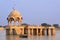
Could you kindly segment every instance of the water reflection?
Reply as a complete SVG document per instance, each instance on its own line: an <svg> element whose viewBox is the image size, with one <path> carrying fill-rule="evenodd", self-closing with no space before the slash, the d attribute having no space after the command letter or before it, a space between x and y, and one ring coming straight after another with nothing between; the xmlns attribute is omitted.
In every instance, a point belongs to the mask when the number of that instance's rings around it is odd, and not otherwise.
<svg viewBox="0 0 60 40"><path fill-rule="evenodd" d="M7 35L6 38L6 40L22 40L18 37L20 36L14 35L15 36L11 35Z"/></svg>
<svg viewBox="0 0 60 40"><path fill-rule="evenodd" d="M40 40L42 40L42 36L40 36Z"/></svg>
<svg viewBox="0 0 60 40"><path fill-rule="evenodd" d="M27 38L29 39L27 40L42 40L42 36L31 36Z"/></svg>
<svg viewBox="0 0 60 40"><path fill-rule="evenodd" d="M14 35L8 35L6 36L3 32L0 36L0 39L3 40L60 40L60 36L59 33L60 35L60 30L57 31L55 36L45 36L47 35L43 36L31 36L27 38L21 38L17 35L12 36ZM2 34L3 34L3 35L2 36Z"/></svg>
<svg viewBox="0 0 60 40"><path fill-rule="evenodd" d="M4 30L2 31L0 31L0 40L60 40L60 36L59 33L60 35L60 30L58 30L56 31L56 35L54 36L45 36L47 35L43 36L31 36L27 38L21 38L17 35L12 36L14 35L7 35L6 37L6 34Z"/></svg>
<svg viewBox="0 0 60 40"><path fill-rule="evenodd" d="M21 38L17 35L12 36L14 35L8 35L7 37L6 35L6 40L55 40L55 36L31 36L27 38Z"/></svg>
<svg viewBox="0 0 60 40"><path fill-rule="evenodd" d="M51 40L56 40L54 35L53 37L52 35Z"/></svg>

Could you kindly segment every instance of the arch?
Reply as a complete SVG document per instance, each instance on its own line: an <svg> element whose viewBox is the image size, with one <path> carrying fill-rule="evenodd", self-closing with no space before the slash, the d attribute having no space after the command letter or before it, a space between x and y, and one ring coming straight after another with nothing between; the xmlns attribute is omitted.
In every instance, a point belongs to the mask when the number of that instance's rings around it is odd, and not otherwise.
<svg viewBox="0 0 60 40"><path fill-rule="evenodd" d="M15 35L16 35L16 30L14 29L12 29L12 34Z"/></svg>
<svg viewBox="0 0 60 40"><path fill-rule="evenodd" d="M14 21L14 18L12 17L9 19L12 21Z"/></svg>
<svg viewBox="0 0 60 40"><path fill-rule="evenodd" d="M17 16L17 21L20 20L19 16L18 18Z"/></svg>
<svg viewBox="0 0 60 40"><path fill-rule="evenodd" d="M23 20L23 17L21 17L21 20Z"/></svg>

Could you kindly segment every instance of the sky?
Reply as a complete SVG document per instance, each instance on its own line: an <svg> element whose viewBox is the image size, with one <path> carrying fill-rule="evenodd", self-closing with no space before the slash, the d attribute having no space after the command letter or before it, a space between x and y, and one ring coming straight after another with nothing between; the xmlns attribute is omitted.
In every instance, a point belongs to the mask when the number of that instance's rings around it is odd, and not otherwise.
<svg viewBox="0 0 60 40"><path fill-rule="evenodd" d="M14 6L16 10L18 10L23 17L23 22L22 23L32 24L36 25L40 25L42 23L55 24L60 24L60 0L0 0L0 25L7 25L8 24L7 19L8 16L13 9Z"/></svg>

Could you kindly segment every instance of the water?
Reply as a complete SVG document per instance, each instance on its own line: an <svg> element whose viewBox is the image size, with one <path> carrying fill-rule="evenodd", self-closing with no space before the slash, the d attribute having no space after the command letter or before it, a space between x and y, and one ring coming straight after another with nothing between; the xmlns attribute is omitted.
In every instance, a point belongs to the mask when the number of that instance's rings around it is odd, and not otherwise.
<svg viewBox="0 0 60 40"><path fill-rule="evenodd" d="M7 36L6 37L6 33L5 30L0 30L0 40L60 40L60 30L56 30L56 35L54 36L32 36L28 38L20 38L20 37L16 35L12 36L13 35Z"/></svg>

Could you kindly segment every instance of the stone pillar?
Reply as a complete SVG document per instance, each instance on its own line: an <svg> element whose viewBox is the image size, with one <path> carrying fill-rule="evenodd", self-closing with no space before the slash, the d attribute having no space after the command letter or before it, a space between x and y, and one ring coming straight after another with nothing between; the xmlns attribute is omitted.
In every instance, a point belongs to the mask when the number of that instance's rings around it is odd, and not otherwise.
<svg viewBox="0 0 60 40"><path fill-rule="evenodd" d="M20 26L20 21L18 21L18 26Z"/></svg>
<svg viewBox="0 0 60 40"><path fill-rule="evenodd" d="M12 29L10 27L10 36L12 33Z"/></svg>
<svg viewBox="0 0 60 40"><path fill-rule="evenodd" d="M30 36L30 29L28 27L28 36Z"/></svg>
<svg viewBox="0 0 60 40"><path fill-rule="evenodd" d="M51 32L50 33L50 28L48 28L47 31L47 35L49 36Z"/></svg>
<svg viewBox="0 0 60 40"><path fill-rule="evenodd" d="M14 27L16 25L16 21L14 21Z"/></svg>
<svg viewBox="0 0 60 40"><path fill-rule="evenodd" d="M21 19L19 22L19 25L23 24L22 23Z"/></svg>
<svg viewBox="0 0 60 40"><path fill-rule="evenodd" d="M42 28L40 28L40 35L42 35Z"/></svg>
<svg viewBox="0 0 60 40"><path fill-rule="evenodd" d="M52 28L51 31L51 35L55 35L55 28Z"/></svg>
<svg viewBox="0 0 60 40"><path fill-rule="evenodd" d="M11 26L11 21L8 21L8 25Z"/></svg>
<svg viewBox="0 0 60 40"><path fill-rule="evenodd" d="M9 35L10 33L10 29L6 29L6 35Z"/></svg>
<svg viewBox="0 0 60 40"><path fill-rule="evenodd" d="M8 20L8 25L10 25L10 22Z"/></svg>
<svg viewBox="0 0 60 40"><path fill-rule="evenodd" d="M11 22L13 21L10 21L10 25L12 28L12 23Z"/></svg>
<svg viewBox="0 0 60 40"><path fill-rule="evenodd" d="M24 33L24 27L23 29L23 35Z"/></svg>
<svg viewBox="0 0 60 40"><path fill-rule="evenodd" d="M20 29L20 35L21 33L21 27Z"/></svg>
<svg viewBox="0 0 60 40"><path fill-rule="evenodd" d="M32 29L32 37L33 35L33 27Z"/></svg>
<svg viewBox="0 0 60 40"><path fill-rule="evenodd" d="M38 27L37 29L37 37L38 35Z"/></svg>
<svg viewBox="0 0 60 40"><path fill-rule="evenodd" d="M12 34L12 29L11 22L10 20L8 24L9 26L9 34Z"/></svg>

